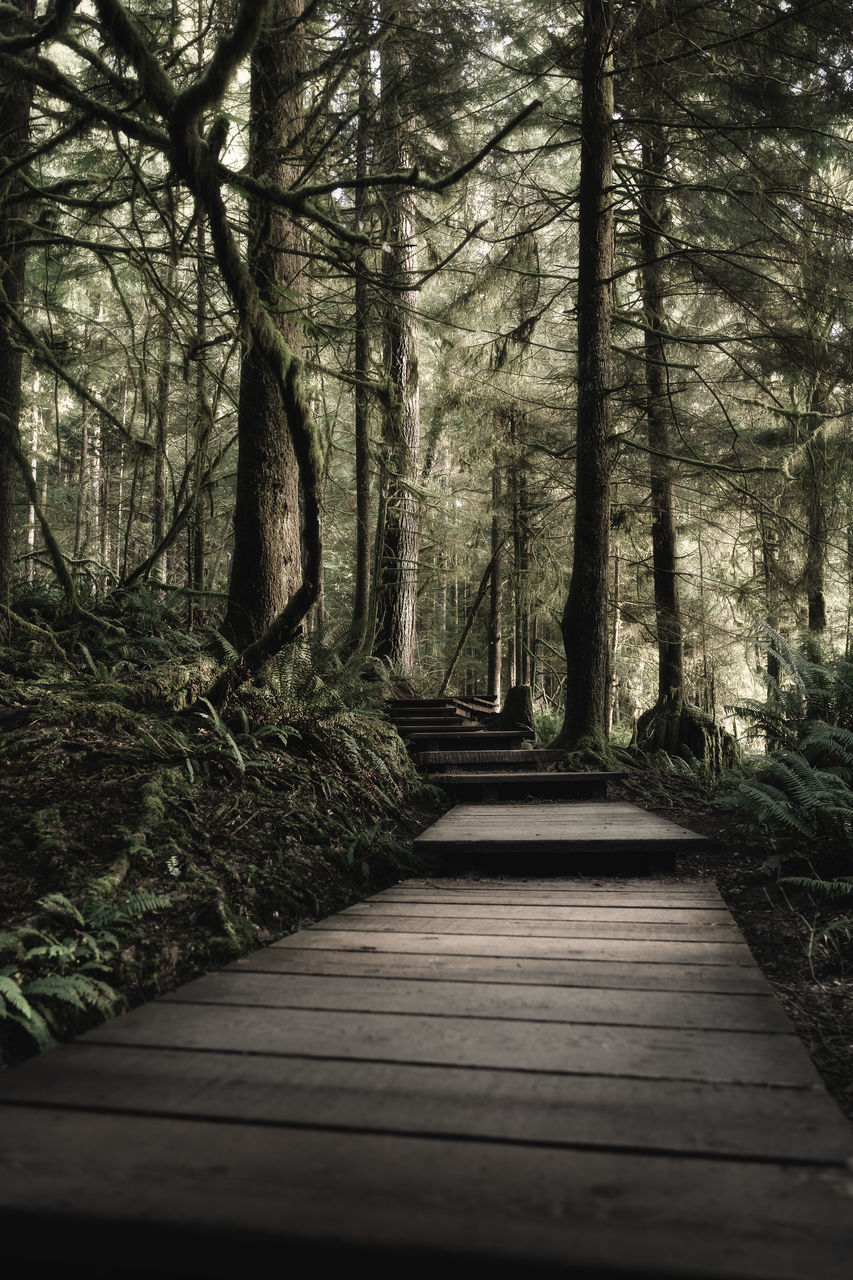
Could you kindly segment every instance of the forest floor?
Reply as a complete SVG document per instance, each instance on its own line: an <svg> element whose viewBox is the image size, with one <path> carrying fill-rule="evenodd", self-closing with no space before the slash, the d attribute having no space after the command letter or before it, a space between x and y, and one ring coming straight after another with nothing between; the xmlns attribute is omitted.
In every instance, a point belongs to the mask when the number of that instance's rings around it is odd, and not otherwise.
<svg viewBox="0 0 853 1280"><path fill-rule="evenodd" d="M47 679L0 663L0 809L3 819L0 865L0 1064L29 1056L49 1031L61 1039L339 909L405 876L431 871L413 860L410 838L436 818L442 798L416 778L400 740L376 712L301 702L291 687L287 721L221 721L212 711L176 712L152 705L129 707L93 672ZM853 990L849 958L824 935L832 911L804 889L784 884L765 868L766 852L744 841L742 832L703 788L640 769L628 778L622 796L716 839L716 851L679 859L678 878L713 878L841 1109L853 1120Z"/></svg>
<svg viewBox="0 0 853 1280"><path fill-rule="evenodd" d="M853 1122L853 962L849 946L835 944L826 928L839 914L839 905L801 886L784 883L788 877L815 875L812 866L785 863L777 872L774 851L746 838L742 826L703 788L674 784L672 779L638 772L620 796L708 837L715 847L706 854L690 854L677 857L675 875L680 880L713 878L755 958L805 1044L825 1084L843 1113ZM822 875L849 874L846 868L823 868Z"/></svg>

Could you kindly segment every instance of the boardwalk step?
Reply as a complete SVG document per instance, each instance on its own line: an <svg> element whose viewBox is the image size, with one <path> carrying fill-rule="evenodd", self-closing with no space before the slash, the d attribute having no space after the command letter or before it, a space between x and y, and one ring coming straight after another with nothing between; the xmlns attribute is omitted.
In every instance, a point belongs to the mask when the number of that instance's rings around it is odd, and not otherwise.
<svg viewBox="0 0 853 1280"><path fill-rule="evenodd" d="M560 772L531 771L521 773L494 772L490 773L439 773L431 775L430 782L441 787L457 802L489 803L514 802L525 799L605 799L607 792L607 782L619 779L622 775L609 772Z"/></svg>
<svg viewBox="0 0 853 1280"><path fill-rule="evenodd" d="M495 874L562 875L600 871L615 874L631 870L635 873L673 871L676 853L707 850L712 846L706 838L628 803L609 801L575 801L530 806L521 804L458 804L413 841L421 855L439 857L446 865L490 868Z"/></svg>
<svg viewBox="0 0 853 1280"><path fill-rule="evenodd" d="M417 699L392 698L386 700L385 705L389 711L402 710L407 712L420 710L435 711L445 709L455 709L457 705L457 699L451 698Z"/></svg>
<svg viewBox="0 0 853 1280"><path fill-rule="evenodd" d="M479 730L472 731L461 730L453 731L414 731L409 735L413 748L423 751L432 750L474 749L499 750L518 746L532 735L520 730Z"/></svg>
<svg viewBox="0 0 853 1280"><path fill-rule="evenodd" d="M565 758L564 752L558 750L530 748L483 750L425 750L420 753L419 762L426 771L456 772L475 771L479 773L494 770L505 771L509 766L514 770L536 770L562 763Z"/></svg>
<svg viewBox="0 0 853 1280"><path fill-rule="evenodd" d="M416 718L410 719L393 719L392 722L399 733L404 736L417 733L465 732L475 730L482 732L480 725L474 720L467 720L460 717L453 719L448 718L443 720L428 720Z"/></svg>

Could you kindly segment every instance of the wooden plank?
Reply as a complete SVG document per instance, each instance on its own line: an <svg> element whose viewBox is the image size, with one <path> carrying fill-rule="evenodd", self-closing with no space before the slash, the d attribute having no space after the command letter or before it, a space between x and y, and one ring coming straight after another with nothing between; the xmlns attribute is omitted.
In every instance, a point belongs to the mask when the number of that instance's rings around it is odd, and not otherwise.
<svg viewBox="0 0 853 1280"><path fill-rule="evenodd" d="M482 844L535 846L537 842L548 842L558 839L591 847L598 843L639 843L650 839L679 845L708 844L706 838L628 803L612 801L580 801L575 803L552 803L536 805L458 805L436 821L416 842L428 843L430 847L463 842Z"/></svg>
<svg viewBox="0 0 853 1280"><path fill-rule="evenodd" d="M633 963L732 965L750 966L755 962L744 942L706 942L605 938L570 938L538 937L523 933L519 936L460 934L435 930L397 932L389 929L361 930L336 928L336 916L299 933L299 947L343 948L411 952L431 951L473 955L532 957L569 960L582 959L600 961L610 960Z"/></svg>
<svg viewBox="0 0 853 1280"><path fill-rule="evenodd" d="M830 1163L846 1159L853 1149L853 1136L827 1095L820 1091L608 1077L572 1076L366 1062L175 1051L77 1043L59 1049L0 1077L0 1101L166 1115L356 1130L471 1137L502 1141L705 1154Z"/></svg>
<svg viewBox="0 0 853 1280"><path fill-rule="evenodd" d="M436 911L445 910L450 915L472 910L476 912L493 911L498 917L505 911L522 912L543 918L565 918L609 918L653 921L692 915L703 916L710 920L728 915L724 902L702 897L678 899L671 903L662 903L653 897L642 898L640 894L627 893L623 902L617 895L579 892L564 899L552 894L529 893L516 896L511 892L481 894L459 890L450 897L446 893L423 890L407 892L388 891L370 900L378 907L394 906L401 909L430 908Z"/></svg>
<svg viewBox="0 0 853 1280"><path fill-rule="evenodd" d="M616 780L623 775L612 773L540 771L527 769L521 772L508 773L497 770L481 771L477 773L454 771L430 774L429 780L459 802L483 803L508 802L515 803L526 798L556 800L602 799L606 797L608 781Z"/></svg>
<svg viewBox="0 0 853 1280"><path fill-rule="evenodd" d="M368 901L355 904L336 915L338 920L355 916L378 918L402 917L446 920L535 922L622 923L640 926L665 924L710 927L718 932L721 928L738 933L737 927L725 907L626 907L618 903L571 905L459 902L455 898L451 901L426 902L415 900L396 901L383 895Z"/></svg>
<svg viewBox="0 0 853 1280"><path fill-rule="evenodd" d="M83 1042L335 1058L538 1071L783 1086L818 1086L816 1070L796 1037L776 1034L611 1026L568 1025L515 1020L268 1008L254 1009L229 1006L227 1018L217 1006L183 1004L173 1001L157 1001L85 1034Z"/></svg>
<svg viewBox="0 0 853 1280"><path fill-rule="evenodd" d="M230 969L187 983L162 999L175 1002L379 1012L584 1023L763 1032L793 1034L792 1026L771 993L736 998L712 994L567 987L529 986L481 981L456 982L333 975L326 976L291 974L285 978L275 973Z"/></svg>
<svg viewBox="0 0 853 1280"><path fill-rule="evenodd" d="M757 965L678 964L558 959L551 957L496 956L492 954L473 956L464 952L464 942L452 937L443 939L440 948L430 939L425 946L412 945L411 935L382 935L380 947L372 937L370 946L363 946L360 934L341 934L334 938L328 933L312 935L310 947L301 946L307 934L301 933L234 963L231 969L250 969L264 972L332 974L468 981L489 980L500 983L641 990L721 993L736 996L769 993L769 988Z"/></svg>
<svg viewBox="0 0 853 1280"><path fill-rule="evenodd" d="M562 879L557 882L561 889L540 889L510 882L508 887L476 886L474 881L467 881L467 887L459 887L459 881L450 882L446 888L439 880L421 888L404 883L385 890L370 900L376 902L447 904L452 902L461 906L466 904L504 906L531 906L577 908L598 908L612 910L644 909L661 913L679 909L697 909L728 911L718 891L697 891L663 897L658 890L627 888L623 894L594 887L585 889L575 882Z"/></svg>
<svg viewBox="0 0 853 1280"><path fill-rule="evenodd" d="M72 1244L96 1264L106 1255L114 1269L116 1241L146 1274L162 1274L182 1241L198 1275L226 1277L250 1256L253 1270L265 1272L271 1261L317 1265L317 1246L339 1245L352 1265L352 1249L365 1248L386 1275L401 1265L396 1249L428 1276L437 1266L461 1276L496 1261L516 1268L547 1264L561 1275L620 1274L765 1280L848 1280L851 1239L850 1174L840 1170L791 1168L779 1165L345 1133L58 1111L9 1108L4 1129L5 1150L13 1152L17 1176L5 1180L0 1196L0 1220L6 1257L25 1258L30 1274L39 1257L66 1257ZM120 1223L120 1235L104 1235L111 1221Z"/></svg>
<svg viewBox="0 0 853 1280"><path fill-rule="evenodd" d="M419 752L419 760L423 768L428 771L439 768L460 768L477 767L478 769L495 767L500 768L511 766L516 769L535 769L540 767L559 763L565 759L565 753L558 750L522 747L517 749L489 750L428 750Z"/></svg>
<svg viewBox="0 0 853 1280"><path fill-rule="evenodd" d="M458 891L484 893L500 892L506 901L528 893L545 894L557 894L570 903L577 893L618 896L641 894L663 904L688 896L722 904L723 900L714 882L702 879L665 878L657 877L652 881L644 877L609 877L599 874L568 882L562 877L507 877L467 874L463 876L447 876L424 878L410 878L396 883L375 897L407 891L433 890L450 894Z"/></svg>
<svg viewBox="0 0 853 1280"><path fill-rule="evenodd" d="M553 920L539 921L532 918L506 920L494 917L489 913L459 917L443 914L432 917L409 914L399 916L378 910L361 912L345 912L315 926L318 930L328 927L337 930L400 932L404 933L428 931L443 934L459 934L566 939L587 938L624 941L635 939L644 944L651 940L694 942L698 944L716 944L721 941L743 947L742 936L733 923L724 919L717 924L641 923L572 920L566 921Z"/></svg>

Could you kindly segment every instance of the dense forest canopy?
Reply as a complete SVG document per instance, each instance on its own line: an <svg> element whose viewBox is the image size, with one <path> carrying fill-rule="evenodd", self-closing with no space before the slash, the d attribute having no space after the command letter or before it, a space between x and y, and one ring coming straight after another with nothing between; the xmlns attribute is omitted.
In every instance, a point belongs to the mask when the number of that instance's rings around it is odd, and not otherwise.
<svg viewBox="0 0 853 1280"><path fill-rule="evenodd" d="M97 615L108 597L145 582L198 630L220 626L226 646L215 701L305 630L324 632L422 684L499 695L526 684L571 741L639 730L656 743L712 723L743 697L762 697L762 677L775 663L763 625L785 637L808 631L827 653L849 652L853 564L851 448L851 16L838 0L521 0L317 0L14 1L0 7L0 586L8 618L32 617L39 599L58 591L68 616Z"/></svg>

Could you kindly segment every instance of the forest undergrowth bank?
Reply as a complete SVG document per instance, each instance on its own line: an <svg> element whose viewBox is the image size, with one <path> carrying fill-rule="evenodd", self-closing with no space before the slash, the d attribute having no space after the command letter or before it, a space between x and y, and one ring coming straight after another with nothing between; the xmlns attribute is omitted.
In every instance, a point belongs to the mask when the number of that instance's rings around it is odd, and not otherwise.
<svg viewBox="0 0 853 1280"><path fill-rule="evenodd" d="M0 868L0 1062L13 1062L99 1021L347 905L417 869L410 838L433 818L438 798L417 776L397 734L380 715L386 685L382 667L355 659L345 662L318 643L292 647L261 684L246 688L223 715L199 697L223 656L214 633L199 638L143 590L115 602L114 631L93 627L62 630L51 594L32 593L14 604L18 623L5 626L0 658L0 806L3 822Z"/></svg>

